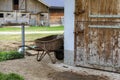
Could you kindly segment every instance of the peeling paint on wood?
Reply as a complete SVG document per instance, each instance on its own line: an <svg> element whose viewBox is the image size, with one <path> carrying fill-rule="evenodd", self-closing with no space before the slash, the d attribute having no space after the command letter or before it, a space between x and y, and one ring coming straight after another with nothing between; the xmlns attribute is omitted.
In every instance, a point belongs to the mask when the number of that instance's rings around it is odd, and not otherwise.
<svg viewBox="0 0 120 80"><path fill-rule="evenodd" d="M110 18L105 17L101 18L99 16L97 17L90 17L89 14L89 3L98 6L98 1L99 2L101 1L103 3L98 7L100 11L96 10L95 6L93 7L94 14L105 14L105 11L108 10L108 12L106 12L107 16L109 14L115 15L120 14L120 8L118 9L120 2L119 0L84 0L76 0L76 4L75 19L76 17L75 26L75 35L76 41L75 45L76 49L76 65L78 65L82 66L95 68L100 69L113 71L120 72L120 28L115 26L120 26L120 21L119 17ZM100 25L103 26L99 28L95 25ZM89 27L90 25L94 25L94 27ZM107 5L105 5L105 1L106 2L108 1ZM99 8L100 6L104 6L101 8ZM81 14L81 11L85 11L83 12ZM113 2L112 4L109 2ZM111 4L112 8L110 6ZM104 8L106 9L102 9ZM93 2L94 1L96 2ZM113 27L110 27L111 26Z"/></svg>

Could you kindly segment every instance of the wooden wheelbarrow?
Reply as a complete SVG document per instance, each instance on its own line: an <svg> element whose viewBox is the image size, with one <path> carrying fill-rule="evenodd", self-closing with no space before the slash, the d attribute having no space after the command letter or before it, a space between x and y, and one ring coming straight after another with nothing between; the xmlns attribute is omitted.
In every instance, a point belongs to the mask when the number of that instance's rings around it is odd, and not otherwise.
<svg viewBox="0 0 120 80"><path fill-rule="evenodd" d="M60 49L61 46L63 46L63 38L58 37L58 35L52 35L50 36L49 36L37 39L33 42L35 42L35 46L37 47L33 48L32 48L28 46L24 46L29 48L30 48L30 49L38 52L37 55L36 59L38 60L36 61L40 61L45 57L46 53L50 58L53 64L54 63L57 61L51 57L50 52L55 52L55 51Z"/></svg>

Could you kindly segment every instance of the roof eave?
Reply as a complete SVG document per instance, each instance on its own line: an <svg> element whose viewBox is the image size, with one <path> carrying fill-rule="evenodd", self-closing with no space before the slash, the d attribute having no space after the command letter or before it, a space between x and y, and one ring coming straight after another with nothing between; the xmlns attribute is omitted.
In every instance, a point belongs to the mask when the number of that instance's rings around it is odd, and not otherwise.
<svg viewBox="0 0 120 80"><path fill-rule="evenodd" d="M40 2L45 5L45 6L50 7L50 6L41 0L37 0Z"/></svg>
<svg viewBox="0 0 120 80"><path fill-rule="evenodd" d="M51 6L48 8L53 9L64 9L64 7L55 6Z"/></svg>

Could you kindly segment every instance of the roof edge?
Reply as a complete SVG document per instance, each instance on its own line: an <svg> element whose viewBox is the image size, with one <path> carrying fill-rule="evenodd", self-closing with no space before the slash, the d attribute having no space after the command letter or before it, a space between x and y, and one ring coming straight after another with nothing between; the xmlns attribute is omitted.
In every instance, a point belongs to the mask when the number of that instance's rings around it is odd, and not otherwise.
<svg viewBox="0 0 120 80"><path fill-rule="evenodd" d="M48 7L50 7L50 6L41 0L37 0Z"/></svg>
<svg viewBox="0 0 120 80"><path fill-rule="evenodd" d="M64 9L64 7L61 7L53 6L48 7L51 9Z"/></svg>
<svg viewBox="0 0 120 80"><path fill-rule="evenodd" d="M45 1L39 0L37 0L51 9L64 9L64 7L60 6L51 6L44 2Z"/></svg>

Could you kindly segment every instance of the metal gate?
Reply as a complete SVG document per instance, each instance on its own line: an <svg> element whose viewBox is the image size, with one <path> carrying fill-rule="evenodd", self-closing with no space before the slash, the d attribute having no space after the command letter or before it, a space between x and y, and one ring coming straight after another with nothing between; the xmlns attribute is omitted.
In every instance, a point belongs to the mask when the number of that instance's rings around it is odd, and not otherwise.
<svg viewBox="0 0 120 80"><path fill-rule="evenodd" d="M75 15L76 19L75 24L75 62L76 66L81 66L86 67L99 69L112 71L119 72L120 74L120 0L76 0L76 8Z"/></svg>

